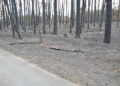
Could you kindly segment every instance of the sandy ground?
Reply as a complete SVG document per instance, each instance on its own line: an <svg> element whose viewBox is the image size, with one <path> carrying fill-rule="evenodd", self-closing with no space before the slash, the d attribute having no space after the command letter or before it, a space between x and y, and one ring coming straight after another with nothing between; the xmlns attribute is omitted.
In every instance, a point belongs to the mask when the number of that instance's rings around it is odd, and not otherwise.
<svg viewBox="0 0 120 86"><path fill-rule="evenodd" d="M53 35L50 34L52 30L53 29L47 29L49 30L47 35L42 35L42 37L44 42L51 46L55 46L66 49L76 49L80 51L81 52L79 52L57 51L41 47L39 43L39 37L40 36L31 34L31 31L24 33L23 31L22 35L24 38L23 40L15 39L13 39L10 31L4 32L6 31L0 31L0 47L9 51L24 58L33 63L34 63L48 71L53 73L61 77L80 85L85 86L120 86L120 37L120 28L115 28L117 27L113 26L112 33L112 42L111 44L107 44L103 43L103 32L93 31L95 28L91 27L91 31L87 32L86 31L81 35L81 39L76 39L74 38L74 34L69 34L69 29L65 29L69 27L67 26L65 27L59 27L59 33L57 36ZM68 37L63 37L64 34L68 34Z"/></svg>

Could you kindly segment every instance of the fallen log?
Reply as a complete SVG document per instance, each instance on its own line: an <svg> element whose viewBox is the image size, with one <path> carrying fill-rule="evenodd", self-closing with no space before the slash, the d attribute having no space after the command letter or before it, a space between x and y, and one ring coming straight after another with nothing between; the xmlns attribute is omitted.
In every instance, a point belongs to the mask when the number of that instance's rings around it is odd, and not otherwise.
<svg viewBox="0 0 120 86"><path fill-rule="evenodd" d="M84 53L86 52L78 49L66 49L55 46L51 46L50 44L50 46L46 44L48 43L41 43L40 46L46 48L59 51L63 51L74 52L80 52Z"/></svg>

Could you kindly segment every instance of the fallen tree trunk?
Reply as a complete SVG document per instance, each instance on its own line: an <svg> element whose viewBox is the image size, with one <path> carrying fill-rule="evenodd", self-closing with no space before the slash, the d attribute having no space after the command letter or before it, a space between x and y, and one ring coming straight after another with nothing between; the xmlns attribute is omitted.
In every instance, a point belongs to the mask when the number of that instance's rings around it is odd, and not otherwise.
<svg viewBox="0 0 120 86"><path fill-rule="evenodd" d="M59 51L63 51L74 52L79 52L84 53L86 52L78 49L66 49L55 46L48 45L45 43L41 43L40 45L41 47L50 49Z"/></svg>

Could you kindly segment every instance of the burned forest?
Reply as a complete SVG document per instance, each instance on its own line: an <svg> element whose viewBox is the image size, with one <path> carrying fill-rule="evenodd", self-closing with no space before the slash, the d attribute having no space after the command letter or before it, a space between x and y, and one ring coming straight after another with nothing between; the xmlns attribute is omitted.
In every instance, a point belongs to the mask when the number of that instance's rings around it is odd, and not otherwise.
<svg viewBox="0 0 120 86"><path fill-rule="evenodd" d="M79 86L120 86L120 28L120 0L0 0L0 49L3 49L21 57L21 58L26 60L31 63L35 64L40 67L58 76L76 84Z"/></svg>

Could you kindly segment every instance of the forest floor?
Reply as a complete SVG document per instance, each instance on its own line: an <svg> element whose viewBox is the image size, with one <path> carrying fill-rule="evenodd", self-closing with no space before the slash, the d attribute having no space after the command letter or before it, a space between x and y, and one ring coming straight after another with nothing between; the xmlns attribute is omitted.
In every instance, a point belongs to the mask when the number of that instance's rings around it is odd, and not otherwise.
<svg viewBox="0 0 120 86"><path fill-rule="evenodd" d="M105 44L103 41L104 36L104 32L95 31L96 27L95 28L91 27L91 28L88 32L84 30L83 34L82 34L80 39L76 39L74 34L75 30L73 30L73 34L69 34L69 31L68 26L61 26L58 31L60 31L58 35L51 35L52 29L46 29L48 30L46 35L42 35L43 42L48 46L53 46L57 47L61 49L70 50L78 50L79 52L56 50L50 49L46 47L41 47L39 41L39 37L38 33L37 35L32 34L32 31L22 32L23 40L15 39L12 38L12 33L10 30L6 31L0 31L0 47L13 53L24 58L30 62L34 63L46 70L55 74L61 77L80 85L81 86L120 86L120 29L115 26L113 26L112 31L112 43L110 44ZM64 34L67 34L67 37L64 37Z"/></svg>

